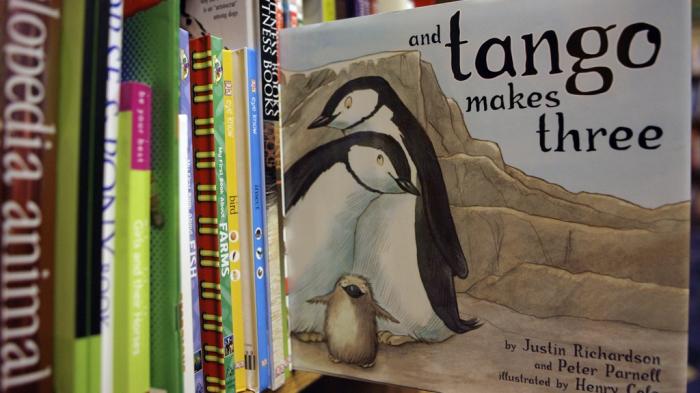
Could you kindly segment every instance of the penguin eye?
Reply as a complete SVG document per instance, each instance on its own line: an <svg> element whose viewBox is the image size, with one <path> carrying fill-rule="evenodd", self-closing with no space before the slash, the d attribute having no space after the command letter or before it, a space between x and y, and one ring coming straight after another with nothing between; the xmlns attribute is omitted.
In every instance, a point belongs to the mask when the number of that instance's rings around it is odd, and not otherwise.
<svg viewBox="0 0 700 393"><path fill-rule="evenodd" d="M379 166L383 166L384 162L384 156L381 154L379 154L376 159L377 163Z"/></svg>
<svg viewBox="0 0 700 393"><path fill-rule="evenodd" d="M352 97L350 96L346 97L346 98L344 102L344 107L345 105L346 109L350 109L350 108L352 105Z"/></svg>

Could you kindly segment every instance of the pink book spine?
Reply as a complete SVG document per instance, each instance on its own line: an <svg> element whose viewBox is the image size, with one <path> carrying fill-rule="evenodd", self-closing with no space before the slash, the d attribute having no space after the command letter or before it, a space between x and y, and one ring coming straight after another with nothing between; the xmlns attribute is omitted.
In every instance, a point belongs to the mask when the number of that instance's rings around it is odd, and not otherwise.
<svg viewBox="0 0 700 393"><path fill-rule="evenodd" d="M131 168L139 170L151 170L151 86L138 82L125 82L121 84L120 99L120 111L131 111L133 116L132 123L132 141Z"/></svg>

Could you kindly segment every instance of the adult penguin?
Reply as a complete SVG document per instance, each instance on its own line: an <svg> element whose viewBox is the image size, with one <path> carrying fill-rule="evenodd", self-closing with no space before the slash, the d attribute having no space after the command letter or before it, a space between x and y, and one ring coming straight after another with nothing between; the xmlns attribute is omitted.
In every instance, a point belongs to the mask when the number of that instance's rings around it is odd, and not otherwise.
<svg viewBox="0 0 700 393"><path fill-rule="evenodd" d="M323 339L324 307L306 302L319 294L330 292L339 278L352 270L354 254L355 230L358 218L371 202L379 196L385 194L419 193L411 181L409 163L402 148L394 139L383 133L371 132L357 132L313 149L293 164L284 174L286 252L289 278L291 331L303 341L319 341Z"/></svg>
<svg viewBox="0 0 700 393"><path fill-rule="evenodd" d="M415 199L414 207L406 203L386 203L382 209L375 207L374 213L385 215L385 210L390 209L396 217L414 216L414 231L411 239L393 239L415 244L415 255L411 259L416 265L428 301L436 316L444 323L444 327L435 323L435 319L412 320L395 308L403 308L410 315L410 305L401 304L401 299L381 299L383 286L386 297L401 292L400 288L392 288L384 283L377 277L368 272L354 272L366 275L377 289L378 299L402 322L400 328L388 327L393 332L406 337L393 340L389 337L388 343L401 343L411 339L427 341L441 341L450 336L448 332L463 333L481 326L476 319L462 320L459 315L453 277L466 278L468 274L467 261L459 242L450 209L445 186L435 150L424 129L385 79L376 75L352 79L337 89L327 101L320 115L309 125L310 129L328 127L340 130L346 135L351 135L361 129L381 130L399 142L409 158L412 182L418 185L420 193ZM386 262L391 251L390 244L378 244L374 245L384 249L374 256ZM395 243L394 249L405 255L406 250ZM374 225L381 226L380 221L374 220ZM367 259L359 261L366 266ZM413 209L412 212L400 209ZM387 215L385 219L393 219Z"/></svg>

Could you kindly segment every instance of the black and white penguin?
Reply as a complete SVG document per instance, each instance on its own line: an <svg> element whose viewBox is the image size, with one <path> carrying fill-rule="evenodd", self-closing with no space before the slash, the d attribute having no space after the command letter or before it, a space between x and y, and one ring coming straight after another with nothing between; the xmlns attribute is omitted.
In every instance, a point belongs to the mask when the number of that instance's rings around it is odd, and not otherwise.
<svg viewBox="0 0 700 393"><path fill-rule="evenodd" d="M351 271L353 265L355 228L358 218L371 202L381 195L413 193L417 194L418 190L410 180L409 162L400 145L392 138L383 133L371 132L357 132L318 147L307 153L290 167L284 174L286 256L288 266L291 332L304 341L319 341L323 338L324 308L320 305L306 302L320 293L331 292L338 278Z"/></svg>
<svg viewBox="0 0 700 393"><path fill-rule="evenodd" d="M387 343L402 343L409 340L442 341L454 333L463 333L481 326L476 319L460 319L454 286L453 277L466 278L468 274L467 262L459 241L449 206L446 189L435 150L424 129L385 79L377 76L369 76L351 80L337 89L327 101L321 113L307 128L329 127L350 135L362 129L380 130L398 141L409 158L412 182L418 185L420 194L381 198L371 204L358 222L356 242L356 265L352 273L362 274L370 280L379 302L402 323L397 326L379 325L401 338Z"/></svg>

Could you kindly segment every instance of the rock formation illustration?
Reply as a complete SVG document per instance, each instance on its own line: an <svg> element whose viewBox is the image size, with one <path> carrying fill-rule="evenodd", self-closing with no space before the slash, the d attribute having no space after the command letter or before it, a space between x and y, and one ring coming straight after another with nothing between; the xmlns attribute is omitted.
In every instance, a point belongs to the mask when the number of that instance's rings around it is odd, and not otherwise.
<svg viewBox="0 0 700 393"><path fill-rule="evenodd" d="M321 132L306 128L318 113L304 108L320 108L334 90L348 80L365 75L380 75L388 81L427 131L438 155L460 241L470 263L468 279L456 281L457 290L474 298L504 306L525 315L541 318L568 316L603 321L615 321L643 327L681 332L687 330L686 306L689 221L689 202L647 209L613 196L582 192L574 193L508 165L496 143L472 138L467 127L469 120L453 99L444 96L430 64L422 61L418 52L389 52L349 61L304 73L284 73L282 109L285 167L289 166L305 152L342 135L338 132Z"/></svg>

